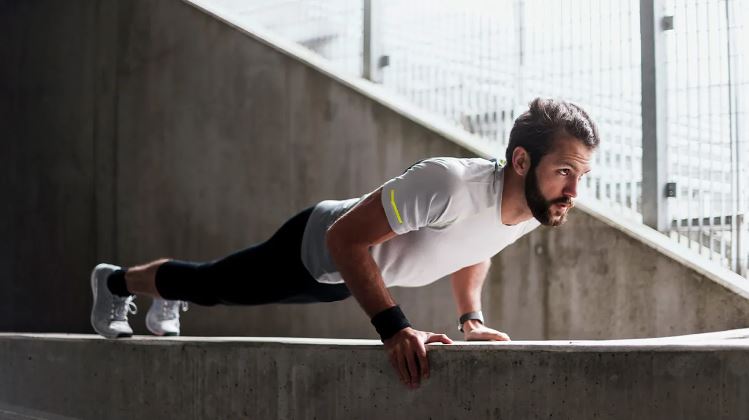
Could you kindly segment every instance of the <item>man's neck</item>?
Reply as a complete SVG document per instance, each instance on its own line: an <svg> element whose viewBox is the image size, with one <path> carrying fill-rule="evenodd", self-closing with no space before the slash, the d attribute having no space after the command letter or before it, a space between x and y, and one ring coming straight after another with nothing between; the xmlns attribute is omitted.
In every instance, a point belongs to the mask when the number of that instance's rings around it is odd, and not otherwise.
<svg viewBox="0 0 749 420"><path fill-rule="evenodd" d="M524 179L513 171L511 167L505 167L504 171L501 210L501 222L506 225L514 225L525 221L533 217L526 201L524 183Z"/></svg>

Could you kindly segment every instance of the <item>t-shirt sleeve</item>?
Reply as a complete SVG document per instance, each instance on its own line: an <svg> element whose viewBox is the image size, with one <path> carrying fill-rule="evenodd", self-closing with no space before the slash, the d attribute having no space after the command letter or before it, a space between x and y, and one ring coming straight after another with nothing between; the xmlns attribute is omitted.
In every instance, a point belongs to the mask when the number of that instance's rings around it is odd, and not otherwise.
<svg viewBox="0 0 749 420"><path fill-rule="evenodd" d="M381 201L391 228L397 234L401 234L431 225L442 225L450 222L453 218L455 195L459 190L459 176L447 165L438 161L425 160L418 163L409 168L405 173L386 182L382 188Z"/></svg>

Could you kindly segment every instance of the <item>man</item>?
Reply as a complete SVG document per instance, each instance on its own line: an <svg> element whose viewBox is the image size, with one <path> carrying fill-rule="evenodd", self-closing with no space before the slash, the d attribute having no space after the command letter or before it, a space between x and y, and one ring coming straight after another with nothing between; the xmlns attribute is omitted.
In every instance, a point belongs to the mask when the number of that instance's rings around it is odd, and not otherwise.
<svg viewBox="0 0 749 420"><path fill-rule="evenodd" d="M485 159L432 158L415 163L406 172L360 198L338 201L323 201L291 218L267 241L212 262L200 263L163 259L127 269L105 264L97 265L91 277L94 300L91 320L96 332L110 338L133 335L126 318L135 293L158 298L149 313L149 329L157 334L169 330L159 325L175 321L180 301L203 305L323 302L342 300L353 294L381 336L393 366L406 386L418 387L421 377L429 377L426 343L452 343L448 336L413 329L389 293L387 286L423 286L451 274L460 328L467 340L510 340L506 334L484 326L480 304L481 289L492 256L539 225L558 226L563 224L577 194L579 179L588 172L591 155L599 143L597 128L584 110L569 102L536 98L527 111L518 117L511 131L504 167Z"/></svg>

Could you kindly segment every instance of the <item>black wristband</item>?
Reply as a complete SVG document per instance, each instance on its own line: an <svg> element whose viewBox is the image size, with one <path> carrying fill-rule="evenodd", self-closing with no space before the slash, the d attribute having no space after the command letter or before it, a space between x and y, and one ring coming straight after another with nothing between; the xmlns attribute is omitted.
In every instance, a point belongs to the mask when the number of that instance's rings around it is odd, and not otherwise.
<svg viewBox="0 0 749 420"><path fill-rule="evenodd" d="M374 326L379 334L383 342L391 337L401 330L411 326L398 305L396 305L378 313L372 317L371 322Z"/></svg>

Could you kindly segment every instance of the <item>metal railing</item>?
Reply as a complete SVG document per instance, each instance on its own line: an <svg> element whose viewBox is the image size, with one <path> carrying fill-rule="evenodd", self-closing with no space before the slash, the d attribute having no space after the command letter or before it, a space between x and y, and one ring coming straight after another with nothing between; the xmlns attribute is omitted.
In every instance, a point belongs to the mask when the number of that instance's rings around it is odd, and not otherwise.
<svg viewBox="0 0 749 420"><path fill-rule="evenodd" d="M746 189L749 181L749 132L746 123L749 118L746 102L749 98L749 68L745 62L749 47L745 40L749 35L749 9L744 1L685 1L668 0L664 5L666 14L673 17L673 29L666 32L667 49L664 65L668 76L666 90L668 105L666 119L669 186L673 193L667 205L671 223L667 232L674 239L684 243L700 253L746 275L747 237L747 212L749 205Z"/></svg>
<svg viewBox="0 0 749 420"><path fill-rule="evenodd" d="M213 0L218 4L242 17L245 21L259 25L286 39L293 41L328 59L337 69L350 75L362 76L362 61L363 11L361 2L346 0Z"/></svg>
<svg viewBox="0 0 749 420"><path fill-rule="evenodd" d="M626 218L647 223L698 252L746 276L749 257L747 224L749 168L749 62L749 47L743 39L749 37L749 2L738 0L624 0L603 2L596 0L413 0L406 2L391 0L214 0L286 38L293 40L330 60L341 71L378 82L425 109L478 136L497 156L503 156L509 131L516 117L534 96L561 97L581 104L595 117L603 140L594 162L594 172L585 180L582 195L598 200ZM654 16L654 26L648 28L641 16Z"/></svg>

